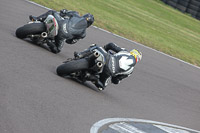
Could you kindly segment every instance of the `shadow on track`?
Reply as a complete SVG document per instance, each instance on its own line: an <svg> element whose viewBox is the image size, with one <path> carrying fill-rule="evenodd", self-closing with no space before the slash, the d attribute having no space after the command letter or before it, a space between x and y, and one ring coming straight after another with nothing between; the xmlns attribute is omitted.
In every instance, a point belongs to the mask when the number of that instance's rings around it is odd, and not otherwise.
<svg viewBox="0 0 200 133"><path fill-rule="evenodd" d="M91 89L92 90L98 92L102 92L98 90L93 84L88 81L87 83L87 81L85 82L80 81L80 80L68 77L61 77L68 80L72 80L70 81L78 83L86 87ZM57 75L57 74L56 73L56 75ZM60 77L60 76L59 75L59 77Z"/></svg>
<svg viewBox="0 0 200 133"><path fill-rule="evenodd" d="M31 44L32 45L40 47L52 53L48 47L47 45L43 44L38 44L35 42L29 39L21 39Z"/></svg>
<svg viewBox="0 0 200 133"><path fill-rule="evenodd" d="M12 36L18 39L26 42L32 45L42 48L55 55L59 55L59 57L66 59L67 59L66 55L62 54L64 53L59 53L55 54L52 52L51 51L47 45L46 43L42 44L37 44L37 42L35 42L27 38L25 39L21 39L17 37L14 33L11 33ZM62 51L61 50L61 52L62 52Z"/></svg>

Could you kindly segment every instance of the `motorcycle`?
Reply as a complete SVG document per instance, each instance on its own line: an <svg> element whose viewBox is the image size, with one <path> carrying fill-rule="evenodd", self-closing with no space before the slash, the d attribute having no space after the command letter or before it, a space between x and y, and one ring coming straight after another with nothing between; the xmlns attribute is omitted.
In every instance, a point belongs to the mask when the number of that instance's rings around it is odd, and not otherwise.
<svg viewBox="0 0 200 133"><path fill-rule="evenodd" d="M32 21L27 24L23 26L18 28L16 31L16 36L21 39L29 38L33 41L39 44L42 44L46 42L47 40L47 39L51 41L55 39L53 38L58 34L58 30L59 28L57 20L62 18L58 15L48 15L44 22L36 21Z"/></svg>
<svg viewBox="0 0 200 133"><path fill-rule="evenodd" d="M101 74L106 63L106 55L107 53L103 48L96 45L92 45L94 46L90 46L89 51L86 56L84 56L80 58L79 57L71 58L64 62L65 63L57 67L57 74L60 76L65 77L69 77L77 80L82 82L83 83L87 81L90 81L96 85L96 86L100 91L103 90L100 86L99 88L98 85L99 80L91 79L91 77L95 77L99 78L99 74Z"/></svg>

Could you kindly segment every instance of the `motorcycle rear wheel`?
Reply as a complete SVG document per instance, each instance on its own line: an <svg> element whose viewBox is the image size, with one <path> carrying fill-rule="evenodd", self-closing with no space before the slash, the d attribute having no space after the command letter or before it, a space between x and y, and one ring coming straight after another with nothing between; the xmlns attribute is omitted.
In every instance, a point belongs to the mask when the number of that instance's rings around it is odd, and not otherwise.
<svg viewBox="0 0 200 133"><path fill-rule="evenodd" d="M27 24L21 27L16 30L16 36L21 39L23 39L27 37L29 35L41 34L41 33L46 31L46 27L44 23L30 23L32 24Z"/></svg>
<svg viewBox="0 0 200 133"><path fill-rule="evenodd" d="M57 74L60 76L66 76L72 73L77 72L81 70L84 70L89 68L89 64L87 60L83 58L84 59L74 60L70 61L57 67Z"/></svg>

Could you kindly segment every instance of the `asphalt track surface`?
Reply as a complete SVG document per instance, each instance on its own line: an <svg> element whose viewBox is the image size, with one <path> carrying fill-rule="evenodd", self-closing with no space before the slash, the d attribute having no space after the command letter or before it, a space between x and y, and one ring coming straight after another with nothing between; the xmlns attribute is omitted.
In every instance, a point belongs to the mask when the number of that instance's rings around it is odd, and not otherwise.
<svg viewBox="0 0 200 133"><path fill-rule="evenodd" d="M24 0L1 0L0 3L0 86L0 133L88 133L92 125L96 122L103 119L116 117L145 119L173 124L197 130L200 130L200 69L174 59L132 42L118 37L93 27L87 29L87 37L74 45L65 45L61 53L56 55L50 52L46 49L35 45L27 41L16 38L15 34L15 30L29 21L27 17L31 14L36 16L48 10L29 3ZM127 49L138 48L143 52L143 59L141 63L136 65L133 75L117 85L110 84L103 93L95 91L95 87L89 83L85 85L80 84L72 80L63 78L57 76L55 71L57 66L61 64L64 60L73 56L73 51L80 51L88 47L89 44L96 43L102 46L110 42L114 42Z"/></svg>

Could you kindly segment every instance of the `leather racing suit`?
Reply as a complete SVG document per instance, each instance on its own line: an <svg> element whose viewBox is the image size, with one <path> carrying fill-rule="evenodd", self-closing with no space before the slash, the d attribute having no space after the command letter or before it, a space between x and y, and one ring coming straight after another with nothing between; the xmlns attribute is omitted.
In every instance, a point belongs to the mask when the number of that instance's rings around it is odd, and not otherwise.
<svg viewBox="0 0 200 133"><path fill-rule="evenodd" d="M108 84L110 81L115 84L121 83L120 82L121 80L131 75L136 64L136 60L134 56L132 55L126 50L120 47L113 43L109 43L105 45L104 48L100 47L98 48L104 56L106 60L102 73L99 74L99 76L91 75L84 77L87 79L93 81L94 84L101 90L105 88ZM75 51L74 54L75 58L82 58L90 54L91 54L90 48L84 51L79 53ZM89 47L97 46L94 44ZM111 52L114 51L115 53Z"/></svg>
<svg viewBox="0 0 200 133"><path fill-rule="evenodd" d="M44 21L47 17L49 15L53 15L56 19L58 23L59 27L58 34L55 38L55 42L54 40L50 41L47 41L47 44L52 52L55 53L59 53L61 50L65 42L69 44L73 44L77 42L78 40L83 38L86 36L87 20L83 17L79 16L78 12L74 11L69 11L65 10L68 12L63 13L52 10L49 11L43 14L38 17L35 17L36 19L40 21Z"/></svg>
<svg viewBox="0 0 200 133"><path fill-rule="evenodd" d="M104 89L108 84L111 79L112 84L113 83L116 84L120 83L121 80L129 76L132 74L134 67L136 63L134 56L133 56L126 50L120 47L113 43L108 43L108 44L104 46L104 48L108 53L106 59L107 59L106 64L103 71L100 75L100 79L99 79L102 84ZM111 50L115 52L114 54L109 54L109 50Z"/></svg>

